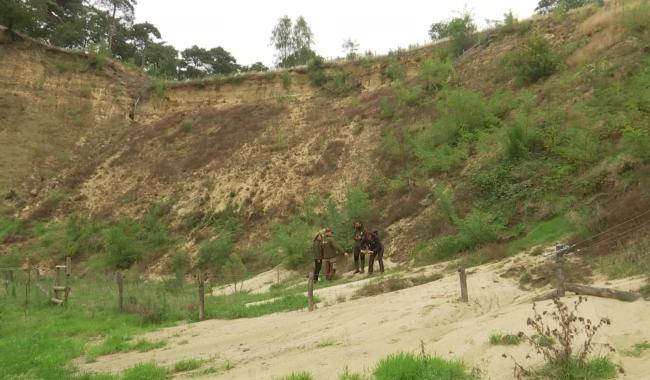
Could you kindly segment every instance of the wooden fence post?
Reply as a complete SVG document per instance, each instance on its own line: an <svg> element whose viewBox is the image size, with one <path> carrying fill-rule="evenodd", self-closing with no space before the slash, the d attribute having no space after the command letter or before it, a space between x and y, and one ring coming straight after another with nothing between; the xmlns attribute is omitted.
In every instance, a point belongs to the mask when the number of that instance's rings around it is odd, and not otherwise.
<svg viewBox="0 0 650 380"><path fill-rule="evenodd" d="M556 260L556 282L557 280L556 288L556 292L558 297L565 297L565 284L566 276L565 278L564 258L564 254L558 253Z"/></svg>
<svg viewBox="0 0 650 380"><path fill-rule="evenodd" d="M468 294L466 278L466 272L465 268L461 267L458 270L460 279L461 295L461 301L464 302L468 302Z"/></svg>
<svg viewBox="0 0 650 380"><path fill-rule="evenodd" d="M66 258L65 279L65 285L64 283L65 288L64 293L64 303L67 307L68 298L70 293L71 287L70 288L71 268L71 257L69 256L67 257Z"/></svg>
<svg viewBox="0 0 650 380"><path fill-rule="evenodd" d="M118 291L118 307L120 312L124 311L123 310L123 276L121 272L117 271L116 274L116 280Z"/></svg>
<svg viewBox="0 0 650 380"><path fill-rule="evenodd" d="M11 293L13 298L16 298L16 291L15 284L14 279L15 281L14 274L14 270L10 270L8 274L9 274L9 278L8 278L11 284Z"/></svg>
<svg viewBox="0 0 650 380"><path fill-rule="evenodd" d="M30 306L31 286L31 278L32 266L30 261L28 261L27 268L27 273L25 285L25 314Z"/></svg>
<svg viewBox="0 0 650 380"><path fill-rule="evenodd" d="M0 270L1 279L5 290L4 293L7 298L9 295L9 284L8 273L9 269L4 269Z"/></svg>
<svg viewBox="0 0 650 380"><path fill-rule="evenodd" d="M198 272L197 279L198 286L199 306L199 320L204 320L205 316L205 303L204 280L203 273L200 269Z"/></svg>
<svg viewBox="0 0 650 380"><path fill-rule="evenodd" d="M314 273L310 271L309 275L308 286L308 304L309 310L310 312L314 310L313 288L314 286Z"/></svg>

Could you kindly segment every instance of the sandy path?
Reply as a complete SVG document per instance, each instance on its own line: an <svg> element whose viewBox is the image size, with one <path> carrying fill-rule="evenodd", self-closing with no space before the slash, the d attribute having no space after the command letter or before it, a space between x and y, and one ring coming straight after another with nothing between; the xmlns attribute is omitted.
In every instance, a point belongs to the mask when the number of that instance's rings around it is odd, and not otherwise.
<svg viewBox="0 0 650 380"><path fill-rule="evenodd" d="M535 294L519 290L515 281L499 277L502 262L473 269L468 279L470 303L464 304L457 301L458 293L457 275L448 275L439 281L395 292L323 307L312 313L301 311L270 315L260 318L229 321L215 320L169 328L146 335L147 339L168 339L167 348L144 353L128 353L101 357L94 363L81 365L83 370L116 372L144 361L154 360L166 366L183 359L218 357L234 363L234 368L226 372L204 377L218 379L273 379L300 370L310 371L317 379L336 379L346 366L352 371L367 371L380 359L393 352L402 351L419 352L422 340L427 352L450 358L461 358L471 367L479 368L487 379L508 379L512 377L512 360L501 358L507 352L525 363L524 357L531 351L524 345L513 347L489 346L487 340L492 332L514 333L526 330L526 318L532 315L530 300ZM592 297L582 309L584 314L593 318L606 316L612 319L612 325L599 334L600 341L607 341L620 351L650 338L650 303L643 301L628 303ZM639 358L631 358L614 354L615 361L622 363L626 371L625 378L642 379L650 375L650 351ZM349 287L357 287L357 283L319 290L324 293L341 292L349 295ZM612 282L610 286L622 289L634 288L641 280Z"/></svg>

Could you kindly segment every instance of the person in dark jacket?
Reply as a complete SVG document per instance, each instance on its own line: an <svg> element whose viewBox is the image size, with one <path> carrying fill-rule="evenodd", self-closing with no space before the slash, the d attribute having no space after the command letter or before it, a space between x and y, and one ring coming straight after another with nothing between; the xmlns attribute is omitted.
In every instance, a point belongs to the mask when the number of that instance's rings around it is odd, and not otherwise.
<svg viewBox="0 0 650 380"><path fill-rule="evenodd" d="M320 232L316 234L313 240L312 247L312 251L314 262L314 282L318 282L320 273L322 267L323 257L323 236Z"/></svg>
<svg viewBox="0 0 650 380"><path fill-rule="evenodd" d="M323 260L325 264L326 276L326 280L333 280L336 272L336 262L338 257L342 255L347 255L340 246L334 238L333 233L331 229L326 229L322 245L323 249Z"/></svg>
<svg viewBox="0 0 650 380"><path fill-rule="evenodd" d="M365 265L365 253L362 249L362 245L364 240L365 230L361 221L357 220L354 225L354 240L353 253L355 269L354 274L359 273L363 273Z"/></svg>
<svg viewBox="0 0 650 380"><path fill-rule="evenodd" d="M384 265L383 260L384 248L376 230L372 233L366 231L363 244L367 249L371 251L369 259L368 274L369 275L373 274L374 268L374 263L375 257L379 264L379 269L382 274L384 271Z"/></svg>

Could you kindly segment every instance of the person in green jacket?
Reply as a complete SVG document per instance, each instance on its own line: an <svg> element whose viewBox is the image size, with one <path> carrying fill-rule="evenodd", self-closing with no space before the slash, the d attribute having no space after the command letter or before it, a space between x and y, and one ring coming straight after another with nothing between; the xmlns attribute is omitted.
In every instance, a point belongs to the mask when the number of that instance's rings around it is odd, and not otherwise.
<svg viewBox="0 0 650 380"><path fill-rule="evenodd" d="M323 252L323 259L325 263L326 275L326 280L330 281L334 279L336 271L336 262L338 257L343 255L347 255L334 238L332 230L328 228L325 232L324 239L322 244Z"/></svg>
<svg viewBox="0 0 650 380"><path fill-rule="evenodd" d="M318 282L320 273L322 267L323 257L323 236L320 232L316 234L313 240L312 247L312 252L314 260L314 282Z"/></svg>

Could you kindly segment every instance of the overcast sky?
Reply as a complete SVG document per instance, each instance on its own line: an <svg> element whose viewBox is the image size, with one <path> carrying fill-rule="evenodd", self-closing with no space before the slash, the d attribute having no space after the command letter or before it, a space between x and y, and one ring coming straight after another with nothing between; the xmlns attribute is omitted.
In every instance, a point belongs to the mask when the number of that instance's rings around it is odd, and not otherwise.
<svg viewBox="0 0 650 380"><path fill-rule="evenodd" d="M521 19L529 17L533 12L538 0L475 0L459 1L421 0L366 1L344 0L269 0L226 1L210 0L139 0L135 11L137 22L149 21L158 27L165 41L182 50L195 44L201 47L209 48L220 46L232 53L240 65L261 61L269 67L274 61L274 50L269 45L271 31L279 18L286 14L294 20L301 15L305 17L315 36L314 51L327 58L344 55L341 46L345 39L351 38L359 43L361 53L369 50L379 54L385 54L390 50L428 41L428 30L431 23L454 17L467 6L479 26L485 26L485 19L502 20L504 13L510 10Z"/></svg>

